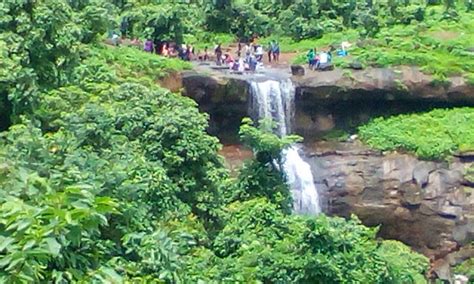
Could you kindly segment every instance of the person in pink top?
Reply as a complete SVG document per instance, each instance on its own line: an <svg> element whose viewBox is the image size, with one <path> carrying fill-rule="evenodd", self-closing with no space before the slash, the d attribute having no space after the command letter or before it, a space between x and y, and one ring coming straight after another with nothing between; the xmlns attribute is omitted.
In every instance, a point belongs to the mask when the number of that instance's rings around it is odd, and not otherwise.
<svg viewBox="0 0 474 284"><path fill-rule="evenodd" d="M161 52L162 56L168 57L169 55L168 43L165 42L162 47L162 51Z"/></svg>

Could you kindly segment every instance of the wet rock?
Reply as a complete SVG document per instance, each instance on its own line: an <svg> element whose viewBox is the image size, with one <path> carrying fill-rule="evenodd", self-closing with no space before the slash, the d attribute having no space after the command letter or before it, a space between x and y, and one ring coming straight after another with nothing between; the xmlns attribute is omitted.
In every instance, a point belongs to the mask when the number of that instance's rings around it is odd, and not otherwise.
<svg viewBox="0 0 474 284"><path fill-rule="evenodd" d="M415 218L409 209L401 207L397 207L394 212L394 216L403 220L410 221L414 221L415 219Z"/></svg>
<svg viewBox="0 0 474 284"><path fill-rule="evenodd" d="M322 71L329 71L334 70L334 65L331 63L327 63L323 64L320 64L317 70Z"/></svg>
<svg viewBox="0 0 474 284"><path fill-rule="evenodd" d="M451 269L450 265L448 261L444 259L439 259L432 264L432 271L433 271L435 275L433 275L441 280L444 280L449 282L447 283L451 283Z"/></svg>
<svg viewBox="0 0 474 284"><path fill-rule="evenodd" d="M398 180L402 183L411 182L413 177L413 173L417 160L413 157L406 155L388 155L383 161L382 167L383 169L383 179L394 179Z"/></svg>

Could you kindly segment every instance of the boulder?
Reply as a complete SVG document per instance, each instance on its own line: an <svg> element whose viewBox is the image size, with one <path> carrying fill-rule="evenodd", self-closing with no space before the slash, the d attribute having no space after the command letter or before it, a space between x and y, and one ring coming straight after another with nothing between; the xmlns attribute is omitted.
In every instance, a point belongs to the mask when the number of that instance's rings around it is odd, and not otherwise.
<svg viewBox="0 0 474 284"><path fill-rule="evenodd" d="M325 64L320 64L318 68L317 69L317 70L322 71L329 71L334 70L334 65L331 63L323 63Z"/></svg>
<svg viewBox="0 0 474 284"><path fill-rule="evenodd" d="M420 206L423 200L421 189L417 184L411 183L406 184L408 185L403 186L402 190L403 194L401 198L401 203L406 206Z"/></svg>
<svg viewBox="0 0 474 284"><path fill-rule="evenodd" d="M303 66L299 65L291 65L291 71L293 76L304 76L305 74L305 68Z"/></svg>
<svg viewBox="0 0 474 284"><path fill-rule="evenodd" d="M443 217L455 219L460 218L461 214L462 216L463 211L462 207L456 206L452 206L448 204L444 204L446 205L441 206L438 211L438 214Z"/></svg>
<svg viewBox="0 0 474 284"><path fill-rule="evenodd" d="M351 69L357 70L361 70L364 69L363 65L359 61L355 61L350 63L349 63L348 67Z"/></svg>

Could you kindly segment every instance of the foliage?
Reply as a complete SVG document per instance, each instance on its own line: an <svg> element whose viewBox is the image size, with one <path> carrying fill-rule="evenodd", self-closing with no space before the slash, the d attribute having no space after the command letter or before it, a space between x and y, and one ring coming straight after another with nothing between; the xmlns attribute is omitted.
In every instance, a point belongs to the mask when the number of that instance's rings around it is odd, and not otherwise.
<svg viewBox="0 0 474 284"><path fill-rule="evenodd" d="M426 283L426 280L420 272L423 271L427 271L428 267L427 265L428 259L421 255L413 253L410 249L399 242L389 240L383 242L378 251L383 258L392 260L387 264L390 275L390 279L385 283Z"/></svg>
<svg viewBox="0 0 474 284"><path fill-rule="evenodd" d="M470 258L457 265L454 269L455 273L458 274L466 276L472 282L474 278L474 258Z"/></svg>
<svg viewBox="0 0 474 284"><path fill-rule="evenodd" d="M66 0L29 1L17 1L7 0L0 3L0 43L1 69L10 71L0 73L0 96L7 96L12 105L14 115L21 114L35 106L38 94L43 88L57 87L65 84L71 72L79 62L81 43L89 43L99 34L104 32L107 24L105 20L107 12L103 2L96 1L93 9L89 8L74 11Z"/></svg>
<svg viewBox="0 0 474 284"><path fill-rule="evenodd" d="M224 257L217 276L220 281L247 282L311 283L316 279L322 283L349 283L355 279L364 283L386 283L397 274L390 274L388 267L397 267L391 258L382 259L383 251L377 248L378 244L373 239L377 230L365 228L355 216L348 221L338 218L330 218L323 215L317 217L285 216L276 206L262 198L243 202L236 202L228 207L225 215L226 225L214 241L214 245L217 255ZM427 263L424 259L424 266L417 262L419 266L413 267L413 277L421 277ZM396 243L399 247L408 252L406 246ZM410 253L405 256L411 257Z"/></svg>
<svg viewBox="0 0 474 284"><path fill-rule="evenodd" d="M472 86L474 86L474 74L470 73L472 74L467 74L466 77L467 83Z"/></svg>
<svg viewBox="0 0 474 284"><path fill-rule="evenodd" d="M440 83L445 84L447 76L464 74L469 75L474 68L474 63L472 55L468 50L472 48L474 24L472 14L460 11L456 22L443 20L443 11L438 7L428 7L429 15L425 16L422 22L417 25L395 22L385 25L381 25L379 32L369 38L362 38L357 29L350 29L323 35L320 39L310 39L299 41L290 40L284 37L279 37L283 51L292 51L303 52L293 60L298 64L306 62L304 55L310 48L329 49L332 45L339 49L341 42L347 41L353 44L349 49L349 56L341 58L336 57L335 65L344 68L355 59L367 66L384 67L403 65L419 66L423 72L434 75ZM398 12L402 15L406 15L406 12Z"/></svg>
<svg viewBox="0 0 474 284"><path fill-rule="evenodd" d="M234 201L238 200L242 201L252 199L258 197L265 197L274 204L278 204L285 212L291 212L292 201L289 189L285 182L285 177L282 170L283 162L282 151L301 138L297 136L286 136L281 138L272 131L273 126L271 121L265 120L260 121L259 126L255 127L251 119L244 118L240 130L240 134L242 142L253 151L255 158L245 163L240 171L238 187L234 191L230 197L229 201Z"/></svg>
<svg viewBox="0 0 474 284"><path fill-rule="evenodd" d="M13 126L5 133L0 155L5 171L1 180L2 186L0 220L7 250L0 250L3 282L12 283L20 280L34 282L41 280L74 281L132 279L136 281L152 278L175 281L181 263L178 259L180 242L169 237L172 232L160 228L159 221L194 215L199 216L199 223L209 227L216 226L222 188L227 184L227 173L217 152L219 146L216 139L206 134L207 116L199 113L194 102L159 88L130 83L123 76L131 76L128 80L135 81L141 76L148 77L150 83L164 69L169 70L184 67L181 63L160 58L134 57L137 53L130 49L98 49L90 50L89 57L73 70L72 82L77 84L43 93L39 96L38 107L29 116L32 120ZM158 64L142 73L138 72L141 60ZM155 250L156 241L162 244L160 250ZM26 204L16 209L11 204ZM28 246L25 253L19 253L24 246ZM25 230L33 236L26 238Z"/></svg>
<svg viewBox="0 0 474 284"><path fill-rule="evenodd" d="M219 41L231 40L232 36L212 38L214 31L229 32L245 37L252 33L267 33L274 28L294 38L303 29L303 37L325 35L301 19L318 16L326 20L321 25L325 31L337 31L347 26L360 26L360 20L350 14L352 8L341 1L207 1L109 1L95 0L73 1L6 1L0 3L0 91L2 107L12 114L14 124L0 136L0 283L220 283L225 282L310 283L317 279L325 283L349 283L355 279L365 283L384 283L397 278L418 279L423 272L423 259L399 244L393 245L402 252L403 261L394 256L394 250L375 240L376 229L364 227L355 217L350 219L290 215L290 194L281 171L281 150L299 139L293 136L281 138L271 134L271 125L263 121L258 128L245 119L241 131L242 140L256 152L256 159L243 170L238 180L230 178L217 152L220 148L219 140L206 134L208 115L199 112L194 101L158 87L155 81L169 73L189 68L189 64L144 53L131 48L109 48L98 45L97 40L110 26L126 17L130 24L131 34L180 40L190 34L197 33L196 37ZM296 17L296 30L287 30L271 21L278 18L289 20L291 15L284 14L288 8ZM374 11L358 0L355 7L374 17Z"/></svg>
<svg viewBox="0 0 474 284"><path fill-rule="evenodd" d="M91 72L91 67L112 69L116 74L119 79L122 78L129 80L133 78L141 80L141 83L145 83L144 79L150 78L153 80L149 83L154 84L156 80L166 76L166 75L187 69L190 69L191 65L187 62L173 58L166 58L147 53L137 49L129 47L112 48L99 46L89 50L82 65L77 70L75 76L79 81L83 81L85 77L91 80L95 80L99 82L96 77L90 77L88 73Z"/></svg>
<svg viewBox="0 0 474 284"><path fill-rule="evenodd" d="M426 113L418 114L399 115L387 118L379 118L375 119L370 123L359 128L360 138L373 147L384 151L389 150L405 150L413 153L422 158L429 159L440 159L459 150L466 151L474 149L474 129L471 127L474 122L474 108L437 109Z"/></svg>
<svg viewBox="0 0 474 284"><path fill-rule="evenodd" d="M347 131L336 129L335 129L327 132L327 133L321 138L328 141L337 141L342 142L347 141L350 137L350 133L347 132Z"/></svg>

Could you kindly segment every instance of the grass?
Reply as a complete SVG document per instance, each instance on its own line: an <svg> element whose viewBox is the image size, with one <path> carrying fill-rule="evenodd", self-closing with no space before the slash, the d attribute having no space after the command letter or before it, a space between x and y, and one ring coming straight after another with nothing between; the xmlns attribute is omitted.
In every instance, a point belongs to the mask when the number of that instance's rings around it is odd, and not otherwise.
<svg viewBox="0 0 474 284"><path fill-rule="evenodd" d="M465 77L467 81L468 84L472 86L474 86L474 73L469 73L471 74L467 74Z"/></svg>
<svg viewBox="0 0 474 284"><path fill-rule="evenodd" d="M344 142L346 141L350 138L350 134L346 131L338 129L334 129L329 131L321 138L324 140L329 141L333 141Z"/></svg>
<svg viewBox="0 0 474 284"><path fill-rule="evenodd" d="M294 58L294 63L299 64L306 62L305 53L311 48L326 49L331 45L339 45L343 41L350 41L353 45L349 50L350 56L342 58L335 57L335 65L342 68L347 67L349 62L356 60L366 66L381 67L387 67L401 65L412 65L420 67L424 73L436 75L440 78L457 75L472 74L474 70L474 54L467 49L474 48L474 17L472 13L460 12L460 19L456 21L440 21L443 7L432 7L427 9L425 22L419 23L413 23L409 25L399 25L383 27L375 38L365 39L361 38L357 30L348 30L336 33L326 34L321 39L313 39L296 42L286 38L279 38L283 52L299 52L300 54Z"/></svg>
<svg viewBox="0 0 474 284"><path fill-rule="evenodd" d="M92 56L99 60L104 60L107 65L115 69L120 77L125 78L133 77L134 78L139 78L145 76L152 78L159 79L164 77L168 74L192 68L191 64L179 59L167 58L153 54L147 53L139 49L131 47L119 47L115 48L105 47L100 47L92 50Z"/></svg>
<svg viewBox="0 0 474 284"><path fill-rule="evenodd" d="M363 126L359 127L360 138L366 143L372 147L383 151L396 150L401 150L413 153L421 158L434 160L443 159L457 151L470 151L474 150L474 108L468 107L463 108L443 109L437 109L429 112L418 114L410 114L394 116L387 118L378 118Z"/></svg>

